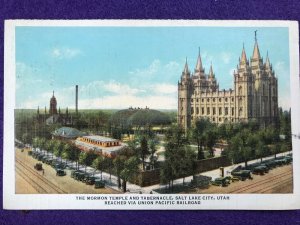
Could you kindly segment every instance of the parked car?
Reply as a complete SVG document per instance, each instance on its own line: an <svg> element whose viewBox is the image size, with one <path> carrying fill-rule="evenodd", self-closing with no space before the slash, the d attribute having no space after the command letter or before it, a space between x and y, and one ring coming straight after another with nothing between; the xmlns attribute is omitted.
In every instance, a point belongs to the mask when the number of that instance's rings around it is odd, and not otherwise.
<svg viewBox="0 0 300 225"><path fill-rule="evenodd" d="M260 175L264 175L265 173L265 168L262 166L256 166L258 167L254 167L252 170L252 173L255 174Z"/></svg>
<svg viewBox="0 0 300 225"><path fill-rule="evenodd" d="M61 169L57 169L56 172L56 176L65 176L66 174L66 172L65 171Z"/></svg>
<svg viewBox="0 0 300 225"><path fill-rule="evenodd" d="M34 165L34 169L38 170L39 171L43 170L42 163L37 163Z"/></svg>
<svg viewBox="0 0 300 225"><path fill-rule="evenodd" d="M51 165L53 161L53 159L49 158L45 161L46 164Z"/></svg>
<svg viewBox="0 0 300 225"><path fill-rule="evenodd" d="M83 181L84 179L84 172L78 171L76 171L74 175L74 177L76 180Z"/></svg>
<svg viewBox="0 0 300 225"><path fill-rule="evenodd" d="M42 161L45 156L41 154L38 154L37 156L37 160L40 161Z"/></svg>
<svg viewBox="0 0 300 225"><path fill-rule="evenodd" d="M277 165L275 161L273 160L266 160L268 161L263 161L263 164L267 166L269 169L272 169L276 167Z"/></svg>
<svg viewBox="0 0 300 225"><path fill-rule="evenodd" d="M95 183L96 177L94 176L88 176L85 181L86 184L90 185L94 185Z"/></svg>
<svg viewBox="0 0 300 225"><path fill-rule="evenodd" d="M105 186L105 182L104 181L100 179L96 179L95 182L94 186L95 185L94 187L97 189L98 188L104 188Z"/></svg>
<svg viewBox="0 0 300 225"><path fill-rule="evenodd" d="M214 179L216 180L211 181L211 184L216 186L220 186L224 187L229 185L230 183L230 179L229 181L228 177L221 177L219 178Z"/></svg>
<svg viewBox="0 0 300 225"><path fill-rule="evenodd" d="M72 170L71 173L71 178L75 178L75 173L79 171L76 170Z"/></svg>
<svg viewBox="0 0 300 225"><path fill-rule="evenodd" d="M238 178L238 179L243 181L247 179L252 179L251 172L250 170L239 170L237 171L232 171L231 174L234 178Z"/></svg>

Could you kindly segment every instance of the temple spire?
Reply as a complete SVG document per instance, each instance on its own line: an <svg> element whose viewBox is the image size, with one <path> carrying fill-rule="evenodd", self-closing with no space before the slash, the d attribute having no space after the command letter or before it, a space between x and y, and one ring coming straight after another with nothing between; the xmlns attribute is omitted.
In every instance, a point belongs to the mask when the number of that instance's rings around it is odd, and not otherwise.
<svg viewBox="0 0 300 225"><path fill-rule="evenodd" d="M200 46L199 49L197 61L195 71L198 72L203 71L202 62L200 52Z"/></svg>
<svg viewBox="0 0 300 225"><path fill-rule="evenodd" d="M182 74L182 79L184 80L188 80L190 77L190 72L188 66L187 58L186 56L186 60L184 68Z"/></svg>
<svg viewBox="0 0 300 225"><path fill-rule="evenodd" d="M269 69L271 68L271 66L268 55L268 50L267 53L265 65L266 68Z"/></svg>
<svg viewBox="0 0 300 225"><path fill-rule="evenodd" d="M240 62L246 63L247 61L246 52L245 51L244 44L243 42L243 47L242 51L241 58Z"/></svg>
<svg viewBox="0 0 300 225"><path fill-rule="evenodd" d="M255 32L255 46L254 47L252 59L260 59L261 57L260 58L260 53L257 40L257 29Z"/></svg>
<svg viewBox="0 0 300 225"><path fill-rule="evenodd" d="M213 69L212 65L212 61L211 63L209 73L209 77L212 78L214 77Z"/></svg>
<svg viewBox="0 0 300 225"><path fill-rule="evenodd" d="M53 98L54 96L54 89L53 91Z"/></svg>
<svg viewBox="0 0 300 225"><path fill-rule="evenodd" d="M188 74L189 72L187 60L187 58L186 56L186 60L183 72L184 74Z"/></svg>

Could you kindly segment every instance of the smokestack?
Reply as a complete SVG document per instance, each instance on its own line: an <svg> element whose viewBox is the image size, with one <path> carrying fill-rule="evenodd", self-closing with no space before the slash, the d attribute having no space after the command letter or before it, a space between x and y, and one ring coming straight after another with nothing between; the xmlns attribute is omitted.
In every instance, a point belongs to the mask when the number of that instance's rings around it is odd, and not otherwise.
<svg viewBox="0 0 300 225"><path fill-rule="evenodd" d="M78 113L78 85L76 85L76 91L75 104L76 116Z"/></svg>

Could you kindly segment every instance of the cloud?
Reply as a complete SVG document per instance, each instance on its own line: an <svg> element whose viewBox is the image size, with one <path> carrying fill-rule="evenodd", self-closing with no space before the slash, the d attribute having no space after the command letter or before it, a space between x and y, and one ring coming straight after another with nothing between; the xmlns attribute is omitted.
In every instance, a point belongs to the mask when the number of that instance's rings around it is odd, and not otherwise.
<svg viewBox="0 0 300 225"><path fill-rule="evenodd" d="M173 61L171 61L165 64L162 64L159 59L154 59L150 65L144 68L138 68L129 72L129 78L130 76L129 82L133 85L138 87L139 86L148 86L152 84L153 83L161 82L162 83L174 82L174 78L178 79L182 71L184 65L185 64L181 65L177 62Z"/></svg>
<svg viewBox="0 0 300 225"><path fill-rule="evenodd" d="M230 63L232 56L232 54L228 52L222 52L221 54L220 52L221 61L222 59L223 63L228 64Z"/></svg>
<svg viewBox="0 0 300 225"><path fill-rule="evenodd" d="M164 83L158 83L147 86L142 86L145 88L135 88L133 85L125 84L112 80L106 83L103 81L95 81L83 86L79 87L80 93L79 100L79 104L81 108L93 108L118 109L131 107L146 107L157 108L175 109L177 106L177 86L172 84ZM102 92L98 92L98 94L96 90L102 90Z"/></svg>
<svg viewBox="0 0 300 225"><path fill-rule="evenodd" d="M165 83L161 84L154 84L150 86L146 90L134 88L128 85L113 81L106 83L103 81L96 81L88 83L87 85L79 85L79 107L82 109L118 109L131 107L145 107L147 106L151 108L162 109L176 109L177 105L177 86ZM54 93L57 100L58 107L62 109L67 107L71 108L75 108L75 87L66 87ZM49 107L49 102L52 95L52 91L47 91L40 94L38 98L33 98L29 96L27 100L21 103L21 105L17 108L36 108L39 106L43 108L44 106Z"/></svg>
<svg viewBox="0 0 300 225"><path fill-rule="evenodd" d="M19 89L24 86L31 86L31 85L43 82L43 80L37 75L41 73L41 72L37 67L31 66L26 64L22 62L16 62L16 89Z"/></svg>
<svg viewBox="0 0 300 225"><path fill-rule="evenodd" d="M83 99L79 100L79 106L80 108L89 109L122 109L130 107L130 106L135 107L141 107L143 108L147 106L148 107L155 109L176 109L177 105L177 101L176 97L175 99L171 97L161 95L141 97L142 96L124 95L119 95L115 96L105 96L101 98L85 99Z"/></svg>
<svg viewBox="0 0 300 225"><path fill-rule="evenodd" d="M96 96L106 94L115 94L134 95L139 93L143 93L146 91L145 90L137 88L134 87L127 84L123 84L119 82L112 80L111 80L107 82L100 80L102 81L93 81L89 83L86 85L81 85L79 88L80 94L86 96Z"/></svg>
<svg viewBox="0 0 300 225"><path fill-rule="evenodd" d="M119 83L114 81L110 81L109 83L104 86L102 86L104 82L100 81L97 86L104 88L107 92L103 93L103 95L95 97L80 97L79 104L80 108L91 108L114 109L119 109L131 107L147 107L159 109L176 109L177 105L177 86L165 83L159 84L155 84L151 85L144 89L138 89L126 84ZM88 90L84 86L83 89ZM93 86L94 84L87 86Z"/></svg>
<svg viewBox="0 0 300 225"><path fill-rule="evenodd" d="M60 59L70 59L75 57L83 53L78 49L76 49L65 47L56 47L52 49L50 53L53 58Z"/></svg>
<svg viewBox="0 0 300 225"><path fill-rule="evenodd" d="M210 56L207 51L202 52L204 53L201 52L201 57L203 65L204 68L208 68L209 70L210 64L214 62L214 58L211 54Z"/></svg>
<svg viewBox="0 0 300 225"><path fill-rule="evenodd" d="M113 80L96 80L85 84L79 85L79 105L81 109L85 108L89 109L94 108L118 108L116 109L131 107L144 107L173 109L177 109L177 85L174 85L174 77L178 78L181 72L181 67L178 63L173 61L163 64L158 60L154 60L150 65L144 68L138 68L131 71L129 80L123 81L124 82ZM55 95L58 105L62 109L67 107L71 108L75 108L75 86L70 86L55 90ZM42 90L35 99L27 97L23 101L19 101L17 105L20 108L37 108L37 106L45 106L49 107L49 101L52 96L52 90Z"/></svg>
<svg viewBox="0 0 300 225"><path fill-rule="evenodd" d="M161 66L161 64L159 60L155 59L148 67L141 69L140 68L133 70L135 71L130 71L129 74L139 77L147 77L151 76L150 77L154 75L154 74L158 72L158 71Z"/></svg>
<svg viewBox="0 0 300 225"><path fill-rule="evenodd" d="M276 62L276 63L274 67L275 72L277 72L279 74L286 74L286 67L285 62L281 61L280 61Z"/></svg>
<svg viewBox="0 0 300 225"><path fill-rule="evenodd" d="M231 68L229 71L229 76L232 77L234 76L234 72L236 71L236 68Z"/></svg>
<svg viewBox="0 0 300 225"><path fill-rule="evenodd" d="M118 94L133 95L143 92L145 92L146 91L141 89L130 87L130 86L126 84L122 84L114 81L111 81L107 84L106 84L104 88L108 91L114 93Z"/></svg>
<svg viewBox="0 0 300 225"><path fill-rule="evenodd" d="M160 84L156 84L152 86L152 88L156 93L167 94L172 94L177 93L178 88L177 85L170 84L164 83Z"/></svg>

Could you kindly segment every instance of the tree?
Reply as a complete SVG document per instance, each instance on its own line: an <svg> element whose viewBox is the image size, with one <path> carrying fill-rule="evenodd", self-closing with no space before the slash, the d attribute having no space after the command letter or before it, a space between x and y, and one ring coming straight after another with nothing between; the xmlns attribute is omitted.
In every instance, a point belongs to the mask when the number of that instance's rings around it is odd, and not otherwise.
<svg viewBox="0 0 300 225"><path fill-rule="evenodd" d="M38 146L41 152L44 151L45 154L45 149L46 139L44 138L39 138L38 141Z"/></svg>
<svg viewBox="0 0 300 225"><path fill-rule="evenodd" d="M291 112L289 111L283 111L281 107L279 110L279 115L280 129L280 133L286 136L286 140L290 140L291 136Z"/></svg>
<svg viewBox="0 0 300 225"><path fill-rule="evenodd" d="M23 132L22 138L23 139L21 139L24 144L30 144L32 139L30 133L26 132L24 134Z"/></svg>
<svg viewBox="0 0 300 225"><path fill-rule="evenodd" d="M62 159L63 157L66 161L67 164L67 161L70 157L71 153L72 155L72 150L70 145L67 143L66 142L63 146Z"/></svg>
<svg viewBox="0 0 300 225"><path fill-rule="evenodd" d="M153 141L150 141L149 145L150 159L150 164L151 164L153 168L155 168L157 160L157 156L155 156L156 150L156 148L155 141L151 140Z"/></svg>
<svg viewBox="0 0 300 225"><path fill-rule="evenodd" d="M203 159L204 159L203 146L205 139L205 133L206 129L210 126L210 122L206 119L201 118L201 119L196 121L195 125L192 129L192 137L195 142L196 140L198 152L198 160Z"/></svg>
<svg viewBox="0 0 300 225"><path fill-rule="evenodd" d="M217 133L214 128L211 127L207 132L206 132L204 137L205 137L206 146L208 147L209 151L211 157L214 157L214 151L213 147L215 144L217 140Z"/></svg>
<svg viewBox="0 0 300 225"><path fill-rule="evenodd" d="M122 133L121 129L117 128L113 128L111 129L112 135L112 137L116 139L121 139Z"/></svg>
<svg viewBox="0 0 300 225"><path fill-rule="evenodd" d="M84 165L85 167L85 172L86 174L86 170L87 166L91 166L92 163L97 156L94 152L95 151L89 150L91 151L85 152L85 151L80 153L79 158L79 163Z"/></svg>
<svg viewBox="0 0 300 225"><path fill-rule="evenodd" d="M257 132L255 131L259 130L259 124L257 120L255 119L253 119L248 122L248 127L251 132Z"/></svg>
<svg viewBox="0 0 300 225"><path fill-rule="evenodd" d="M286 143L282 143L280 148L279 152L284 152L289 151L288 146L288 144Z"/></svg>
<svg viewBox="0 0 300 225"><path fill-rule="evenodd" d="M242 157L243 155L243 160L245 163L245 167L249 166L247 164L250 159L251 159L252 151L251 147L247 146L243 146L241 149Z"/></svg>
<svg viewBox="0 0 300 225"><path fill-rule="evenodd" d="M39 139L40 138L37 137L33 138L33 142L32 140L33 146L33 150L36 151L36 148L40 147L39 146Z"/></svg>
<svg viewBox="0 0 300 225"><path fill-rule="evenodd" d="M280 153L281 148L281 144L279 143L275 143L277 144L271 145L271 151L273 155L274 153L274 158L276 159L277 154Z"/></svg>
<svg viewBox="0 0 300 225"><path fill-rule="evenodd" d="M264 140L265 144L271 144L275 142L276 141L278 141L278 136L280 135L276 133L274 129L275 128L269 127L267 127L264 131L263 129L264 135Z"/></svg>
<svg viewBox="0 0 300 225"><path fill-rule="evenodd" d="M100 170L101 176L101 181L102 179L102 173L104 166L104 157L101 155L100 155L93 161L92 165L95 169Z"/></svg>
<svg viewBox="0 0 300 225"><path fill-rule="evenodd" d="M121 182L120 178L121 179L120 175L122 170L123 170L126 158L124 155L120 155L120 153L113 161L114 167L116 171L118 183L118 188L121 188Z"/></svg>
<svg viewBox="0 0 300 225"><path fill-rule="evenodd" d="M111 176L112 172L113 161L112 158L106 157L104 157L103 165L103 169L107 169L108 168L110 176L110 180L111 180Z"/></svg>
<svg viewBox="0 0 300 225"><path fill-rule="evenodd" d="M128 181L134 177L135 177L139 170L138 164L139 166L139 161L137 157L136 156L132 156L132 157L125 161L123 170L120 172L120 176L123 181L122 185L123 189L124 194L125 193L127 189L127 181Z"/></svg>
<svg viewBox="0 0 300 225"><path fill-rule="evenodd" d="M55 142L54 149L54 154L56 157L60 157L61 158L61 162L62 160L61 155L62 157L63 147L64 147L62 142L58 140Z"/></svg>
<svg viewBox="0 0 300 225"><path fill-rule="evenodd" d="M124 169L125 165L125 161L129 159L130 157L138 155L137 154L137 153L135 141L133 141L128 144L130 145L126 147L121 150L117 156L113 161L115 171L117 175L118 181L118 187L121 188L121 171Z"/></svg>
<svg viewBox="0 0 300 225"><path fill-rule="evenodd" d="M266 148L263 142L261 141L259 141L256 147L255 153L256 157L260 158L261 160L261 164L262 162L262 158L265 156L266 152Z"/></svg>
<svg viewBox="0 0 300 225"><path fill-rule="evenodd" d="M243 142L240 136L241 135L237 135L233 137L232 137L229 143L228 150L229 151L228 155L229 157L232 161L232 163L236 163L239 162L240 158L240 147L242 146L242 142Z"/></svg>
<svg viewBox="0 0 300 225"><path fill-rule="evenodd" d="M196 163L195 158L196 160L196 155L194 151L188 147L186 145L185 148L183 150L183 156L180 162L180 176L183 177L183 184L184 186L185 177L190 175L194 175L194 173L196 169Z"/></svg>
<svg viewBox="0 0 300 225"><path fill-rule="evenodd" d="M138 146L138 142L137 139L136 139L129 141L127 144L127 148L124 148L121 153L121 154L126 156L129 155L140 155L140 150Z"/></svg>
<svg viewBox="0 0 300 225"><path fill-rule="evenodd" d="M160 169L160 179L162 184L168 184L169 190L171 189L171 180L173 176L172 163L170 158L166 158Z"/></svg>
<svg viewBox="0 0 300 225"><path fill-rule="evenodd" d="M149 154L151 152L149 152L147 139L146 139L144 135L141 139L140 144L140 155L142 162L143 172L145 169L145 159Z"/></svg>
<svg viewBox="0 0 300 225"><path fill-rule="evenodd" d="M245 145L249 147L251 152L250 156L252 159L252 157L254 158L256 154L256 148L258 144L259 140L259 138L257 134L249 132L248 134L249 135L245 137L246 141Z"/></svg>
<svg viewBox="0 0 300 225"><path fill-rule="evenodd" d="M165 150L166 148L165 155L165 161L162 167L161 168L161 181L164 183L169 183L169 188L173 193L173 185L174 179L181 176L182 174L181 163L185 156L185 147L188 143L183 130L181 127L173 126L171 128L167 130L165 140L166 138Z"/></svg>
<svg viewBox="0 0 300 225"><path fill-rule="evenodd" d="M47 142L45 146L47 151L48 152L52 153L52 157L53 159L53 155L55 144L55 140L52 139L48 141Z"/></svg>
<svg viewBox="0 0 300 225"><path fill-rule="evenodd" d="M81 151L75 144L71 144L70 146L70 150L68 155L67 156L70 161L75 161L76 163L76 168L78 171L79 167L78 169L79 165L79 156L81 152Z"/></svg>

